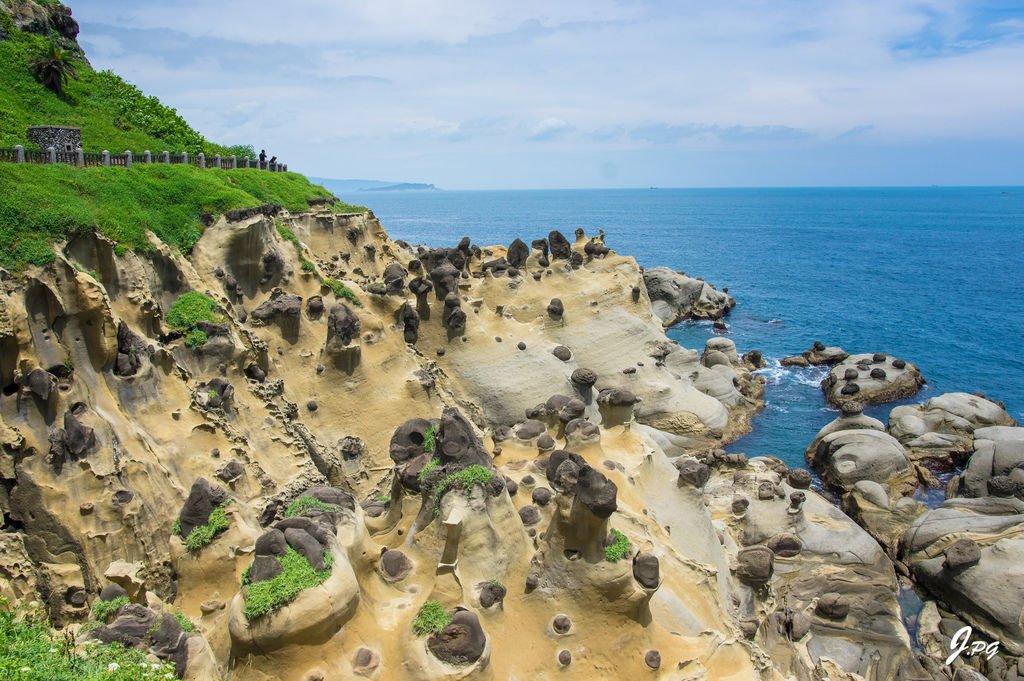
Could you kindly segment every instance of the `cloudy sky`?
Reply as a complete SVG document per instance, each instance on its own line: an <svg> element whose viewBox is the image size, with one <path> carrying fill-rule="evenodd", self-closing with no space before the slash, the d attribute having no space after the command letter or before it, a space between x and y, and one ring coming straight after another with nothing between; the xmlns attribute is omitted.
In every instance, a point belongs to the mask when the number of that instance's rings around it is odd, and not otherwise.
<svg viewBox="0 0 1024 681"><path fill-rule="evenodd" d="M1024 1L898 0L557 0L288 0L160 0L78 0L71 3L82 26L81 40L96 68L110 68L177 109L209 138L228 143L251 143L283 158L293 169L314 176L430 182L445 188L557 188L578 187L1001 184L1024 183Z"/></svg>

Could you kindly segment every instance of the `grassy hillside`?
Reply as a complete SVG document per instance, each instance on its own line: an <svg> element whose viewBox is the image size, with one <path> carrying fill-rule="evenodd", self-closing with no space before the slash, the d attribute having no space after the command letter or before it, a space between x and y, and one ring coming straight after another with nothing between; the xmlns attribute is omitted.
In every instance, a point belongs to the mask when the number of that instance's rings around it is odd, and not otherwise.
<svg viewBox="0 0 1024 681"><path fill-rule="evenodd" d="M292 211L308 210L309 199L328 198L331 193L295 173L274 173L253 169L221 170L179 165L135 165L130 169L114 167L77 168L65 165L0 164L0 266L16 272L28 264L45 264L53 260L52 243L84 230L95 229L117 242L119 251L147 249L145 230L150 230L165 242L187 254L202 234L202 215L271 203L278 204ZM354 212L366 209L339 203L333 207L340 212Z"/></svg>
<svg viewBox="0 0 1024 681"><path fill-rule="evenodd" d="M83 131L83 149L96 152L106 149L118 154L128 149L138 152L148 149L157 152L164 150L226 155L250 153L252 149L242 146L230 147L212 143L195 130L173 109L162 104L154 97L147 97L137 88L109 71L94 71L84 60L74 63L79 79L68 81L63 97L53 93L36 80L31 69L32 60L55 38L24 32L16 28L11 17L0 11L0 32L4 37L0 42L0 147L11 147L19 143L27 146L26 129L33 125L65 125L81 127Z"/></svg>
<svg viewBox="0 0 1024 681"><path fill-rule="evenodd" d="M16 272L29 264L46 264L54 259L52 244L84 230L97 230L117 242L119 251L147 249L146 230L154 232L160 239L187 254L203 232L202 216L271 203L296 211L309 209L309 200L328 198L332 194L298 174L248 170L201 169L192 166L136 164L131 168L77 168L65 165L0 164L0 267ZM53 41L77 50L77 46L55 35L44 36L19 30L11 17L0 10L0 148L26 143L26 128L34 124L81 126L85 151L166 150L225 155L249 153L249 149L218 145L207 140L174 111L114 74L94 71L82 60L75 64L79 79L69 81L62 96L40 85L31 69L32 60ZM334 210L349 212L366 210L339 202Z"/></svg>

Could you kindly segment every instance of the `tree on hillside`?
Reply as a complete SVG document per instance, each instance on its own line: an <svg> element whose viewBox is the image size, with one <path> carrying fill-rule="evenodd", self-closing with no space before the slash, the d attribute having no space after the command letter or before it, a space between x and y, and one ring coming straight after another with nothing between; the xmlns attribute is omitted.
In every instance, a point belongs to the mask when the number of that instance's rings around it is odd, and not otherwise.
<svg viewBox="0 0 1024 681"><path fill-rule="evenodd" d="M35 77L46 87L59 95L63 95L63 88L69 78L79 79L74 66L71 62L71 55L56 44L51 42L33 61L31 65Z"/></svg>

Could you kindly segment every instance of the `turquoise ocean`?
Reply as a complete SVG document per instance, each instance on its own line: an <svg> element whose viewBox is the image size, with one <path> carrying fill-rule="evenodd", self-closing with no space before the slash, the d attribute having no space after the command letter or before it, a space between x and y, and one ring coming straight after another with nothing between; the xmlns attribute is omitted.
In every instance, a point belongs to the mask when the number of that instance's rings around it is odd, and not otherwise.
<svg viewBox="0 0 1024 681"><path fill-rule="evenodd" d="M595 234L603 228L608 246L647 267L666 266L727 288L738 304L726 319L730 335L741 352L759 348L768 360L765 410L754 419L752 432L729 446L730 451L779 456L790 465L803 465L803 452L819 428L835 417L818 388L824 369L783 369L777 360L805 350L816 340L840 345L850 352L886 352L918 364L928 383L911 403L948 391L982 392L1004 402L1014 418L1024 423L1024 187L990 188L720 189L380 192L342 195L345 200L370 206L393 238L435 246L453 246L466 234L481 246L540 238L557 228L570 237L577 226ZM687 348L701 349L713 332L709 323L686 322L669 330L669 336ZM894 403L870 408L867 413L886 421Z"/></svg>

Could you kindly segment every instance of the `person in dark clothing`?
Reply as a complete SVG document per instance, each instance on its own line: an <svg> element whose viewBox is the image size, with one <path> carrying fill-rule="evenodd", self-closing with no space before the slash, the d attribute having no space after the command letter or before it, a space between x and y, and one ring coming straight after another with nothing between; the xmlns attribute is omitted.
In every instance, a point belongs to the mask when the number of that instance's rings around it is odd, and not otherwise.
<svg viewBox="0 0 1024 681"><path fill-rule="evenodd" d="M259 156L259 165L260 169L264 169L266 166L266 162L267 158L265 150L261 149Z"/></svg>

